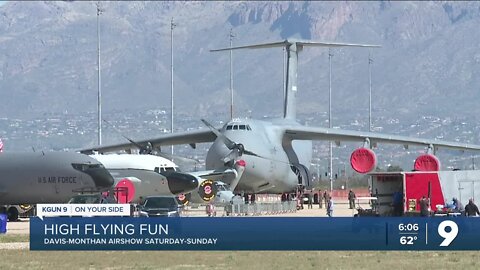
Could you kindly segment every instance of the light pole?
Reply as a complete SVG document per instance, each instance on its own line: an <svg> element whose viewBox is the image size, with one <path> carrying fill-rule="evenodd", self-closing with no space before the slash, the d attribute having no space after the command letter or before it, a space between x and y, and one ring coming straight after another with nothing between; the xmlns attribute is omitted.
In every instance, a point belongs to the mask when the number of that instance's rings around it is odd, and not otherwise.
<svg viewBox="0 0 480 270"><path fill-rule="evenodd" d="M234 105L233 80L233 50L230 50L230 89L231 99L230 114L232 120L233 118L233 109ZM233 32L233 30L231 27L229 36L230 42L230 48L232 48L233 43L233 39L235 36Z"/></svg>
<svg viewBox="0 0 480 270"><path fill-rule="evenodd" d="M287 56L285 47L283 47L283 78L282 87L283 97L282 104L285 104L286 88L287 88L286 83L286 68Z"/></svg>
<svg viewBox="0 0 480 270"><path fill-rule="evenodd" d="M332 128L332 115L331 111L332 107L331 101L332 103L332 88L331 90L332 82L332 74L331 63L331 59L333 56L330 49L329 50L328 54L329 58L329 108L329 115L328 113L329 119L329 128ZM333 154L332 143L333 142L329 141L329 171L330 187L330 191L333 191L333 179L332 175L333 171L333 163L332 158L333 160Z"/></svg>
<svg viewBox="0 0 480 270"><path fill-rule="evenodd" d="M98 94L97 98L98 116L98 145L102 145L102 122L101 95L101 73L100 66L101 68L100 55L100 26L99 19L100 15L103 11L100 7L100 2L97 2L96 6L97 8L97 66L97 78L97 86Z"/></svg>
<svg viewBox="0 0 480 270"><path fill-rule="evenodd" d="M174 24L174 20L172 17L171 22L171 133L173 133L174 121L174 81L173 74L174 70L173 63L173 31L176 26L175 22ZM174 149L173 151L174 146L172 144L171 148L171 152L172 156L174 153Z"/></svg>
<svg viewBox="0 0 480 270"><path fill-rule="evenodd" d="M372 59L371 55L369 51L368 67L369 73L369 130L367 131L372 131L372 92L372 79L371 70L371 66L373 62L373 57Z"/></svg>

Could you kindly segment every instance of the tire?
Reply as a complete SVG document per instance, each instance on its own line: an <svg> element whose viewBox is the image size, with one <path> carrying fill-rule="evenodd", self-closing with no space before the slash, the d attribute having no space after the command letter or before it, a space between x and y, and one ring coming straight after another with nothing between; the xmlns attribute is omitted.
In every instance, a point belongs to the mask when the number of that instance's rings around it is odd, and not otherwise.
<svg viewBox="0 0 480 270"><path fill-rule="evenodd" d="M8 220L11 221L17 221L19 217L19 213L17 209L14 207L10 207L7 212Z"/></svg>

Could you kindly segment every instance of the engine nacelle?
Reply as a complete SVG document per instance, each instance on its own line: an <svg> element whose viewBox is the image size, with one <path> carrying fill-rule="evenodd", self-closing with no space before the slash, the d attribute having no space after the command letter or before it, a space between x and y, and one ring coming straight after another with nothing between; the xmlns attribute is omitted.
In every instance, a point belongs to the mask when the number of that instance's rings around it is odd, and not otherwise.
<svg viewBox="0 0 480 270"><path fill-rule="evenodd" d="M420 155L415 161L414 166L414 170L419 171L439 171L441 166L440 167L440 162L438 158L435 156L431 154L423 154L425 155Z"/></svg>
<svg viewBox="0 0 480 270"><path fill-rule="evenodd" d="M357 149L352 152L350 160L351 166L356 172L364 174L368 173L374 170L376 166L377 158L376 160L376 155L374 151L370 149L362 147Z"/></svg>

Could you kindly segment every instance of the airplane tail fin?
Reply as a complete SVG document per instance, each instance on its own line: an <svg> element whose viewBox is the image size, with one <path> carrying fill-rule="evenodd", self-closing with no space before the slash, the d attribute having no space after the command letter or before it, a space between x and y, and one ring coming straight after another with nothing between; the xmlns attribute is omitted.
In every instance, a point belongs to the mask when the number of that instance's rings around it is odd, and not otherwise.
<svg viewBox="0 0 480 270"><path fill-rule="evenodd" d="M296 105L297 83L297 76L298 54L305 46L316 47L381 47L378 45L361 44L347 43L321 42L294 40L283 40L285 41L266 43L249 45L209 50L212 52L224 51L242 49L257 49L281 47L285 47L287 54L287 70L285 95L284 106L284 118L295 119L296 117Z"/></svg>
<svg viewBox="0 0 480 270"><path fill-rule="evenodd" d="M0 153L4 151L3 150L4 145L1 139L0 140Z"/></svg>

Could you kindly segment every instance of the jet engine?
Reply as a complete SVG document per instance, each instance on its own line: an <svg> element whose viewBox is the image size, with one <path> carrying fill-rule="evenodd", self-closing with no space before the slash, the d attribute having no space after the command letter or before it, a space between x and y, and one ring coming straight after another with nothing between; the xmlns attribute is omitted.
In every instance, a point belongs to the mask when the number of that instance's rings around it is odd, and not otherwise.
<svg viewBox="0 0 480 270"><path fill-rule="evenodd" d="M374 151L368 148L363 147L357 149L353 151L351 155L350 162L352 167L356 172L364 174L370 172L374 170L376 166L376 156Z"/></svg>
<svg viewBox="0 0 480 270"><path fill-rule="evenodd" d="M423 154L416 158L414 165L414 170L419 171L439 171L441 166L440 167L440 162L438 158L434 155L430 154Z"/></svg>

